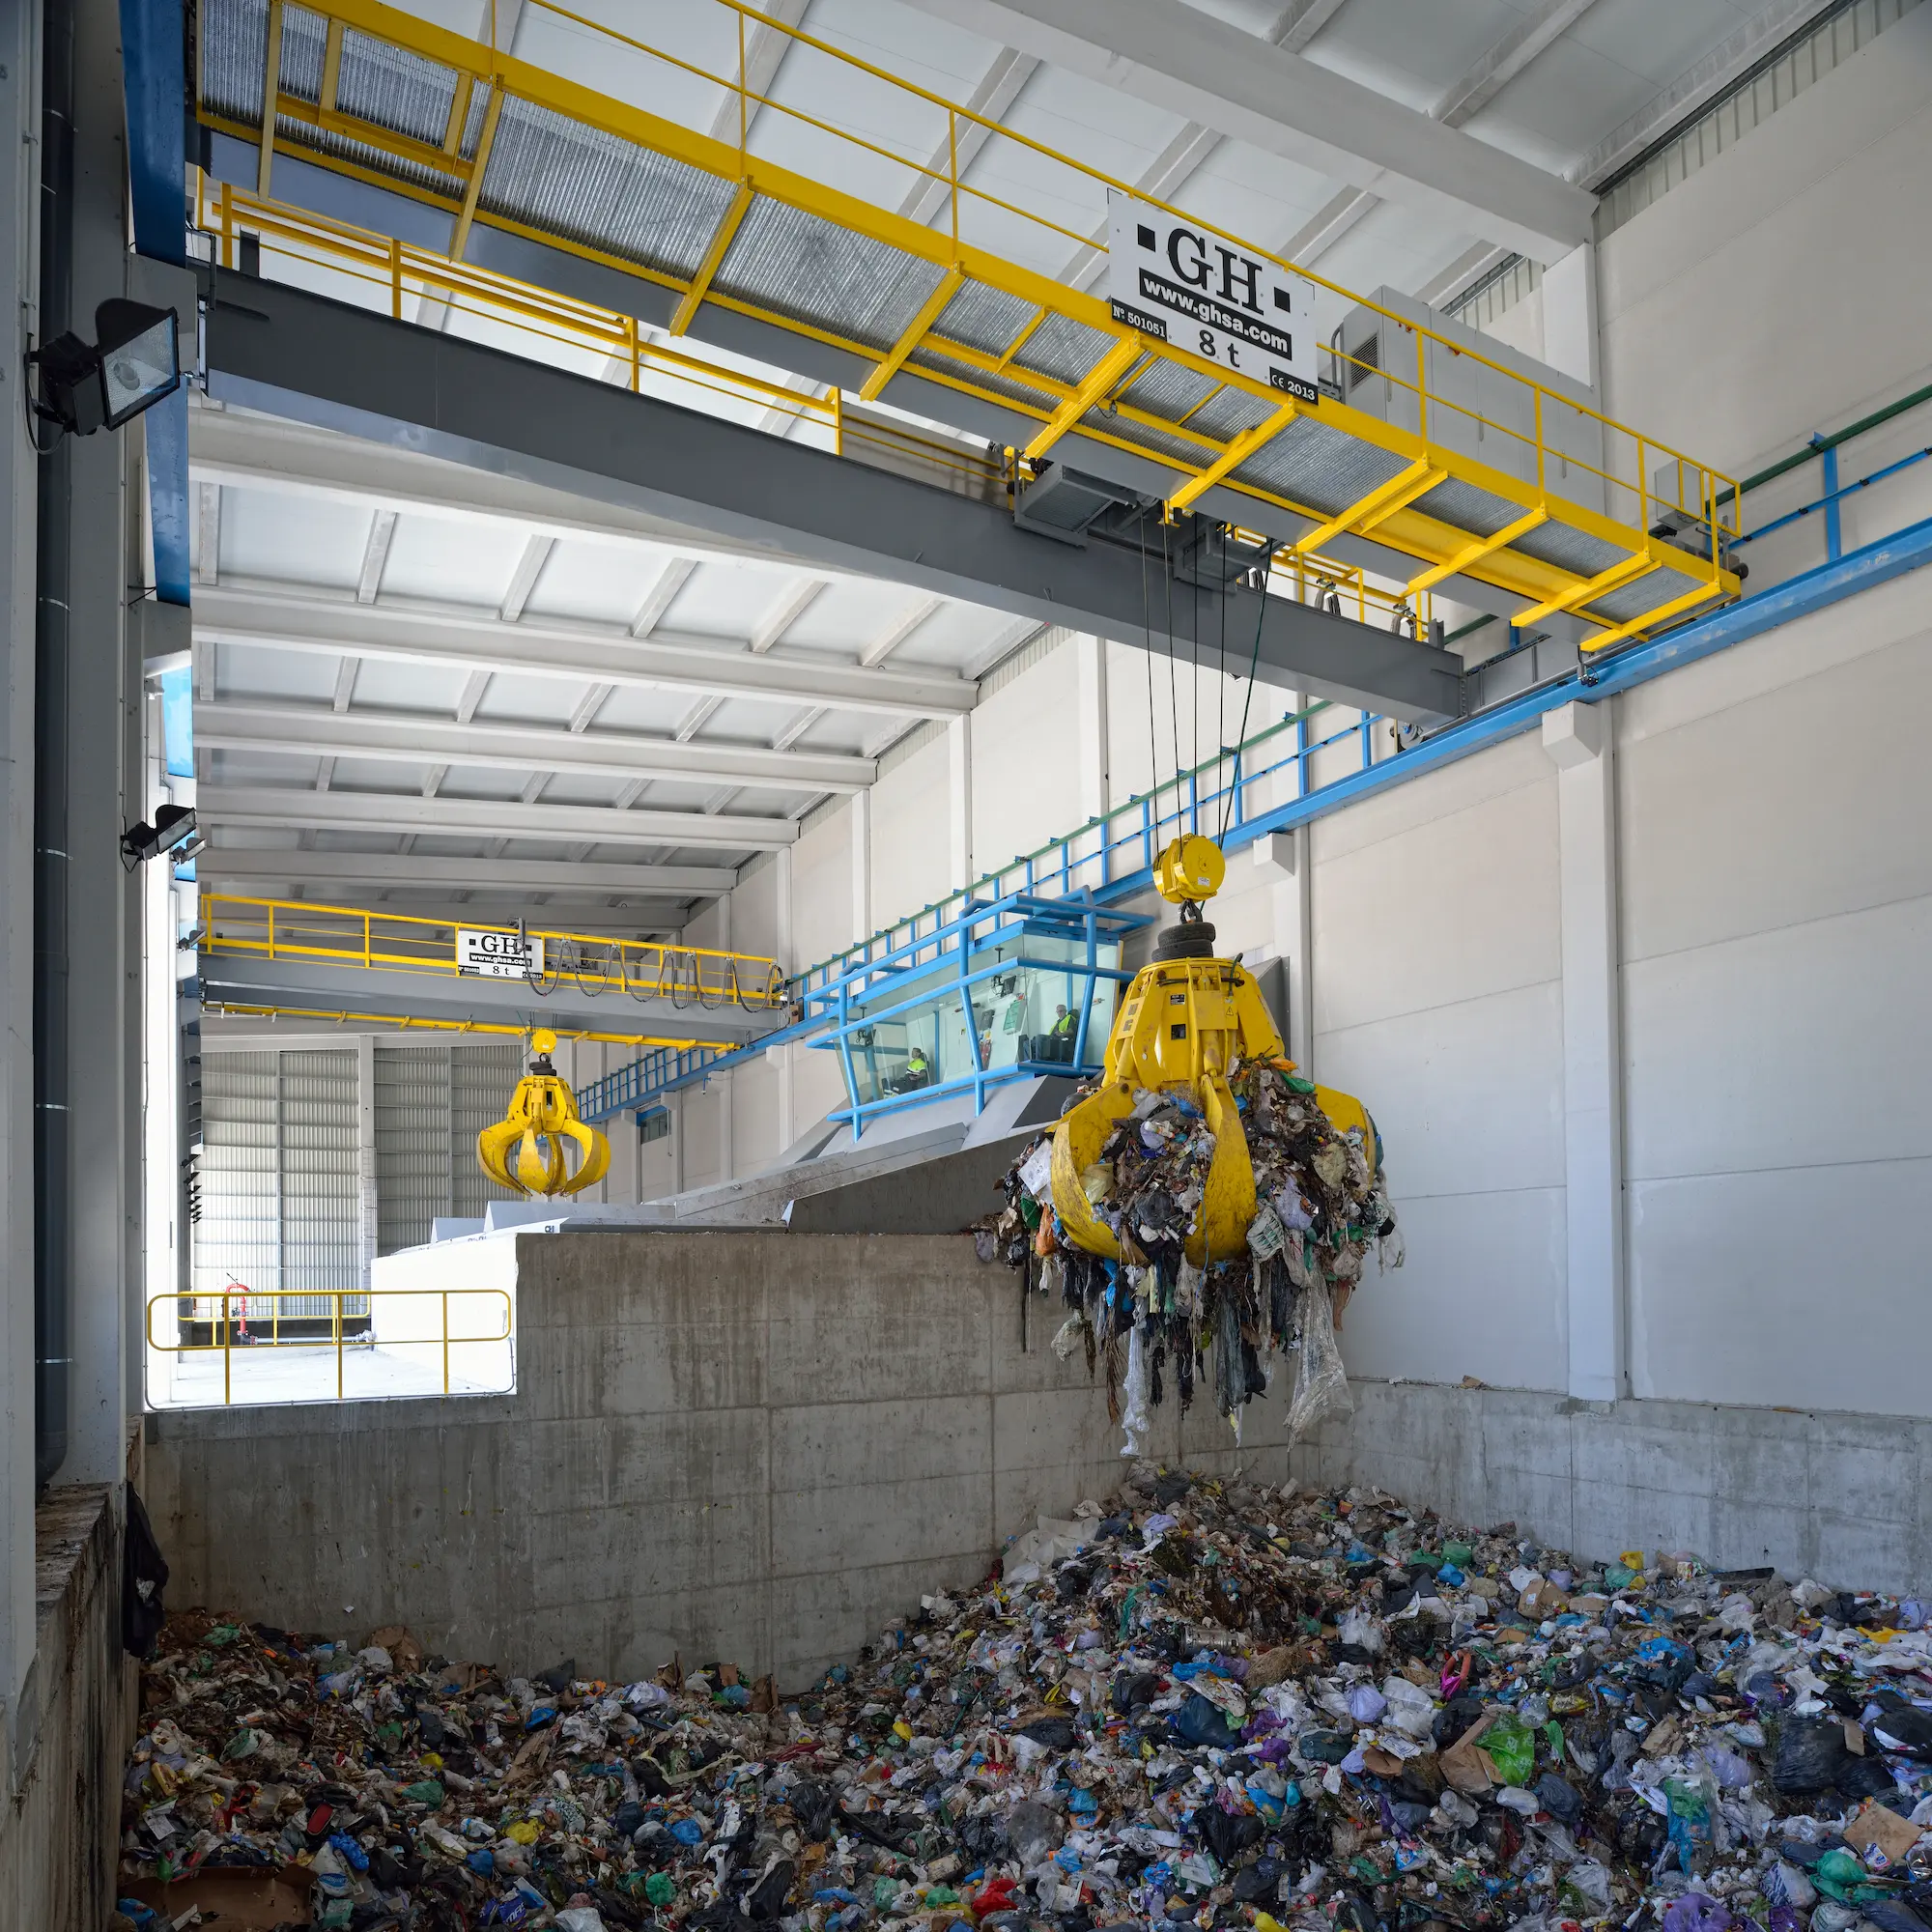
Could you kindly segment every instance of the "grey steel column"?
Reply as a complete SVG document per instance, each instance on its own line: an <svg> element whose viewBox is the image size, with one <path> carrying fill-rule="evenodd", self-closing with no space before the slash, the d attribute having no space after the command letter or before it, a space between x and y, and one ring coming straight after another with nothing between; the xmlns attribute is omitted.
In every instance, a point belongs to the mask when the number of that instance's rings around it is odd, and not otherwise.
<svg viewBox="0 0 1932 1932"><path fill-rule="evenodd" d="M139 1291L138 1248L139 1072L139 892L118 850L122 831L142 816L139 750L140 667L130 661L125 608L128 595L127 471L132 440L127 433L102 432L68 441L68 609L65 692L67 903L66 1039L49 1047L66 1055L71 1277L70 1437L63 1482L115 1482L126 1472L128 1304ZM118 7L110 0L72 0L74 83L71 326L92 340L96 305L125 292L127 175Z"/></svg>

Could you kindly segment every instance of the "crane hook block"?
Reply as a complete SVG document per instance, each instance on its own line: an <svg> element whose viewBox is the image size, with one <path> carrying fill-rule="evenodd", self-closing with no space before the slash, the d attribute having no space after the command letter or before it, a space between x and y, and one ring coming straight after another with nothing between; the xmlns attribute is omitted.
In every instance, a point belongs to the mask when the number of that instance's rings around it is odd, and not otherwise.
<svg viewBox="0 0 1932 1932"><path fill-rule="evenodd" d="M1225 878L1226 866L1224 857L1216 841L1197 834L1175 838L1162 852L1154 869L1154 885L1161 897L1176 904L1198 903L1210 899L1219 890Z"/></svg>
<svg viewBox="0 0 1932 1932"><path fill-rule="evenodd" d="M580 1122L571 1086L555 1073L550 1057L557 1044L554 1033L539 1028L531 1037L532 1057L527 1073L518 1082L506 1118L478 1134L477 1152L480 1167L493 1181L516 1194L553 1196L578 1193L595 1184L609 1171L610 1148L606 1134ZM565 1151L567 1144L578 1149L576 1171L571 1174Z"/></svg>

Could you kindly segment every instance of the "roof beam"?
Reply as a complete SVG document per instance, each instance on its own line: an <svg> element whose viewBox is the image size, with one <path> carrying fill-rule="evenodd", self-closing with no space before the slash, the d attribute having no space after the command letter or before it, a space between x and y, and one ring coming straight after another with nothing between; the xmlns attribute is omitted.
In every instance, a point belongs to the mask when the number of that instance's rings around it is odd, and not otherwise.
<svg viewBox="0 0 1932 1932"><path fill-rule="evenodd" d="M899 212L916 222L926 223L945 206L951 194L950 174L955 164L962 179L995 131L987 123L1001 123L1040 63L1009 47L1002 47L964 104L967 112L979 119L960 121L937 146L926 162L926 170L903 199Z"/></svg>
<svg viewBox="0 0 1932 1932"><path fill-rule="evenodd" d="M735 87L728 90L715 116L710 130L713 138L736 145L754 124L764 102L756 97L768 95L793 43L793 37L782 29L799 25L810 0L763 0L764 21L753 27L743 14L737 16L743 41L746 95L742 99Z"/></svg>
<svg viewBox="0 0 1932 1932"><path fill-rule="evenodd" d="M373 513L357 582L355 595L357 603L370 604L377 600L398 520L398 511L385 507L378 507Z"/></svg>
<svg viewBox="0 0 1932 1932"><path fill-rule="evenodd" d="M194 633L203 639L436 665L454 669L507 672L627 687L656 687L919 716L951 717L972 709L975 687L952 673L867 668L826 658L801 659L721 647L717 641L660 632L647 641L617 634L534 622L508 624L472 607L361 606L327 593L257 585L246 587L208 586L194 606Z"/></svg>
<svg viewBox="0 0 1932 1932"><path fill-rule="evenodd" d="M1554 260L1590 236L1591 197L1535 167L1178 0L910 0L921 10L1108 86L1257 149L1361 186L1461 231L1483 235L1540 260Z"/></svg>
<svg viewBox="0 0 1932 1932"><path fill-rule="evenodd" d="M221 485L204 481L196 486L197 532L197 553L195 580L199 584L218 583L221 516Z"/></svg>
<svg viewBox="0 0 1932 1932"><path fill-rule="evenodd" d="M1586 13L1596 0L1544 0L1544 4L1493 45L1450 87L1430 111L1430 117L1455 128L1463 126ZM1303 267L1312 266L1378 205L1382 197L1365 186L1353 186L1339 193L1289 242L1283 253Z"/></svg>
<svg viewBox="0 0 1932 1932"><path fill-rule="evenodd" d="M528 600L556 542L555 536L540 531L528 537L503 596L498 611L501 621L512 624L520 622Z"/></svg>
<svg viewBox="0 0 1932 1932"><path fill-rule="evenodd" d="M266 787L202 785L197 788L197 822L207 826L252 830L323 829L379 835L426 835L561 841L587 838L597 843L719 847L735 850L777 850L793 843L797 827L787 819L531 803L335 790L326 793Z"/></svg>
<svg viewBox="0 0 1932 1932"><path fill-rule="evenodd" d="M673 867L604 862L575 864L522 861L231 846L217 841L205 846L196 861L201 881L234 891L249 890L250 882L315 885L339 900L357 891L399 889L469 891L661 895L674 898L709 895L731 890L737 879L735 868L724 867Z"/></svg>
<svg viewBox="0 0 1932 1932"><path fill-rule="evenodd" d="M1300 53L1313 42L1346 4L1348 0L1290 0L1269 37L1290 52Z"/></svg>
<svg viewBox="0 0 1932 1932"><path fill-rule="evenodd" d="M1434 117L1452 127L1460 127L1479 112L1595 4L1595 0L1548 0L1489 50L1450 90L1433 110Z"/></svg>
<svg viewBox="0 0 1932 1932"><path fill-rule="evenodd" d="M413 441L421 449L645 514L667 528L712 530L767 555L874 578L1149 649L1143 579L1148 537L1135 526L1078 547L1022 527L1004 504L986 504L810 446L276 283L215 270L207 330L209 381L218 397ZM972 687L960 677L719 649L715 639L607 643L596 633L554 626L532 646L531 626L496 626L440 612L427 619L384 606L354 607L349 632L327 599L312 599L289 641L336 650L367 650L369 634L424 660L633 684L648 683L933 717L971 709ZM1158 647L1184 651L1218 635L1251 636L1267 683L1371 708L1405 722L1459 715L1460 662L1426 643L1254 589L1237 581L1176 602L1176 633ZM1149 461L1081 447L1081 462L1147 477L1123 494L1163 495L1172 472ZM270 611L253 633L277 637Z"/></svg>
<svg viewBox="0 0 1932 1932"><path fill-rule="evenodd" d="M330 713L309 704L283 701L225 699L196 708L196 741L214 749L330 755L626 779L727 781L765 788L798 788L847 793L864 789L876 776L872 760L843 754L788 753L753 746L682 743L672 739L497 723L460 724L422 714Z"/></svg>

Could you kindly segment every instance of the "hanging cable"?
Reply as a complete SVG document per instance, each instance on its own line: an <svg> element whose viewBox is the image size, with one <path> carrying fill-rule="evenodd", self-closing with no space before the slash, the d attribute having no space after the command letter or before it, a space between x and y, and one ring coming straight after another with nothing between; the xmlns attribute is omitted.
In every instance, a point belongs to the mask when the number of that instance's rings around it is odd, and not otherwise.
<svg viewBox="0 0 1932 1932"><path fill-rule="evenodd" d="M1170 668L1171 737L1173 756L1174 784L1178 793L1179 769L1179 756L1178 699L1174 621L1174 581L1168 524L1163 511L1162 523L1163 557L1166 602L1167 646ZM1156 784L1154 807L1154 828L1157 836L1160 823L1158 788Z"/></svg>
<svg viewBox="0 0 1932 1932"><path fill-rule="evenodd" d="M1217 652L1218 676L1216 717L1217 758L1216 767L1219 776L1221 755L1226 751L1226 712L1227 691L1226 656L1229 582L1227 570L1228 526L1219 526L1220 565L1217 581L1219 588L1219 619Z"/></svg>
<svg viewBox="0 0 1932 1932"><path fill-rule="evenodd" d="M1140 546L1143 599L1143 624L1144 628L1151 761L1150 768L1150 798L1154 800L1157 810L1157 748L1151 619L1151 603L1148 577L1148 549L1144 539Z"/></svg>
<svg viewBox="0 0 1932 1932"><path fill-rule="evenodd" d="M1270 550L1260 570L1257 621L1239 730L1235 747L1236 774L1240 751L1244 743L1256 673L1258 668L1259 650L1264 620L1269 582L1273 566L1273 554ZM1225 842L1236 788L1236 778L1232 776L1224 800L1220 840Z"/></svg>

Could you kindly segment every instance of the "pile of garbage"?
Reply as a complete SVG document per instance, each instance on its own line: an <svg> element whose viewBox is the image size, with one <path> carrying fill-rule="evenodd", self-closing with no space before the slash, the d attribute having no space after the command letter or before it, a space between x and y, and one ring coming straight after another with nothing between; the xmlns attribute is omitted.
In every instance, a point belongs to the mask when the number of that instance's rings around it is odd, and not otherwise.
<svg viewBox="0 0 1932 1932"><path fill-rule="evenodd" d="M142 1932L195 1922L179 1901L227 1869L279 1873L318 1926L394 1932L661 1927L698 1932L1087 1932L1128 1925L1176 1932L1428 1932L1514 1925L1539 1932L1651 1923L1684 1932L1927 1932L1932 1905L1932 1647L1926 1606L1662 1554L1583 1564L1501 1526L1474 1535L1372 1490L1317 1495L1142 1466L1116 1496L1027 1533L980 1588L935 1597L802 1696L782 1699L725 1663L624 1686L582 1680L571 1663L528 1681L427 1655L396 1630L359 1648L195 1614L174 1618L143 1678L144 1728L127 1776L121 1912Z"/></svg>
<svg viewBox="0 0 1932 1932"><path fill-rule="evenodd" d="M1196 1264L1185 1251L1199 1221L1217 1139L1194 1101L1173 1091L1143 1090L1079 1180L1086 1197L1121 1247L1119 1262L1086 1253L1067 1236L1052 1205L1052 1130L1028 1145L1003 1180L1007 1206L974 1229L982 1261L1004 1260L1026 1278L1028 1290L1058 1297L1070 1311L1054 1343L1064 1357L1084 1347L1090 1372L1104 1364L1111 1418L1125 1429L1124 1456L1139 1456L1171 1370L1184 1410L1193 1401L1197 1370L1209 1377L1217 1411L1239 1428L1240 1410L1270 1384L1279 1353L1294 1365L1288 1419L1291 1441L1350 1402L1335 1334L1372 1249L1380 1267L1400 1267L1403 1254L1377 1135L1369 1145L1360 1126L1339 1131L1321 1107L1315 1086L1282 1065L1255 1059L1236 1065L1230 1083L1245 1134L1258 1205L1239 1253Z"/></svg>

